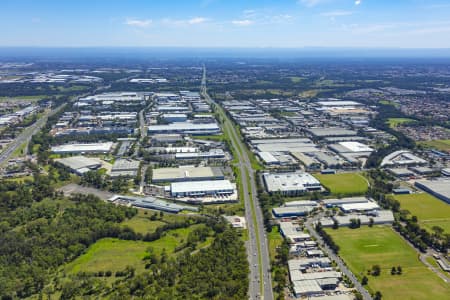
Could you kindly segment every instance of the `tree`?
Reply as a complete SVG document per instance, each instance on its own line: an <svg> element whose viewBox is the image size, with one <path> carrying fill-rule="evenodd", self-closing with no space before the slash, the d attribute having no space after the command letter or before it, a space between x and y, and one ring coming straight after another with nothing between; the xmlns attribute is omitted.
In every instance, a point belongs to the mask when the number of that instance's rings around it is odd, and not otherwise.
<svg viewBox="0 0 450 300"><path fill-rule="evenodd" d="M362 285L367 285L368 281L368 277L367 276L363 276L361 282Z"/></svg>
<svg viewBox="0 0 450 300"><path fill-rule="evenodd" d="M364 299L361 293L357 291L354 292L355 298L355 300L362 300Z"/></svg>
<svg viewBox="0 0 450 300"><path fill-rule="evenodd" d="M382 295L380 291L376 291L375 296L374 294L373 300L380 300L382 299Z"/></svg>
<svg viewBox="0 0 450 300"><path fill-rule="evenodd" d="M401 266L397 266L397 274L400 275L402 274L402 267Z"/></svg>
<svg viewBox="0 0 450 300"><path fill-rule="evenodd" d="M391 275L393 275L397 274L396 268L394 267L392 267L391 271Z"/></svg>
<svg viewBox="0 0 450 300"><path fill-rule="evenodd" d="M337 220L334 220L332 228L334 229L338 229L339 228L339 224Z"/></svg>
<svg viewBox="0 0 450 300"><path fill-rule="evenodd" d="M371 275L375 276L379 276L381 272L381 267L378 265L373 265L372 268Z"/></svg>

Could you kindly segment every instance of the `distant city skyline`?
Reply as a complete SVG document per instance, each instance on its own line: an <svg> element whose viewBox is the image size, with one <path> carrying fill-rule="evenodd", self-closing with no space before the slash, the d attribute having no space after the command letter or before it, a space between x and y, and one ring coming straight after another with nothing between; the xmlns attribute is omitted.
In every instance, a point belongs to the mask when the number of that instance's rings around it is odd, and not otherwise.
<svg viewBox="0 0 450 300"><path fill-rule="evenodd" d="M443 0L281 0L172 0L168 1L122 0L82 0L72 1L50 0L3 0L0 5L0 46L69 47L231 47L254 48L349 47L382 48L450 48L450 2Z"/></svg>

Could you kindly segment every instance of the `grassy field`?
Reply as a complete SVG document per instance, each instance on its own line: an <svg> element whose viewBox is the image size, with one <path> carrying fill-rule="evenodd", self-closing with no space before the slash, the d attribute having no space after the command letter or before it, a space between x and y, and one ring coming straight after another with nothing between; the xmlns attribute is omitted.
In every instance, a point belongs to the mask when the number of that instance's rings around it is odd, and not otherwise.
<svg viewBox="0 0 450 300"><path fill-rule="evenodd" d="M298 83L300 82L305 78L297 76L293 76L291 77L290 78L291 82L294 83Z"/></svg>
<svg viewBox="0 0 450 300"><path fill-rule="evenodd" d="M276 248L282 244L283 240L283 238L279 232L279 230L277 226L273 226L271 232L267 234L268 244L269 242L269 248L270 260L273 261L275 260L276 252Z"/></svg>
<svg viewBox="0 0 450 300"><path fill-rule="evenodd" d="M159 212L150 211L141 209L139 209L137 215L132 218L121 223L123 226L127 226L133 229L135 232L145 234L149 232L153 232L159 227L165 224L184 220L186 217L179 215L169 214L165 213L161 219L159 213ZM157 220L153 220L149 219L156 213L157 215Z"/></svg>
<svg viewBox="0 0 450 300"><path fill-rule="evenodd" d="M35 96L22 96L8 97L4 96L0 97L0 102L8 100L17 100L34 101L38 101L47 97L48 96L42 95L37 95Z"/></svg>
<svg viewBox="0 0 450 300"><path fill-rule="evenodd" d="M399 106L399 104L392 101L386 100L382 100L378 102L380 103L379 104L387 105L391 105L397 107Z"/></svg>
<svg viewBox="0 0 450 300"><path fill-rule="evenodd" d="M387 121L390 127L393 128L397 127L399 125L406 123L414 122L414 120L413 119L405 118L389 118L388 121Z"/></svg>
<svg viewBox="0 0 450 300"><path fill-rule="evenodd" d="M340 228L337 230L327 229L327 232L332 236L334 240L340 247L340 255L345 261L354 274L361 279L373 265L378 264L381 268L381 272L380 276L369 276L368 287L372 292L379 291L383 294L383 300L411 299L427 299L442 300L447 299L450 292L450 286L419 261L416 251L412 248L396 233L389 227L376 226L374 227L363 227L358 229ZM403 271L401 275L391 275L390 271L393 266L401 265Z"/></svg>
<svg viewBox="0 0 450 300"><path fill-rule="evenodd" d="M329 189L331 193L335 194L346 195L360 195L366 193L368 189L368 184L365 178L359 173L339 173L337 174L314 174L315 177L321 182L323 186Z"/></svg>
<svg viewBox="0 0 450 300"><path fill-rule="evenodd" d="M450 140L436 140L432 141L427 141L419 142L419 144L424 145L424 146L434 148L441 151L450 151Z"/></svg>
<svg viewBox="0 0 450 300"><path fill-rule="evenodd" d="M113 272L122 270L127 266L131 266L135 268L137 272L145 270L142 260L146 254L146 250L151 246L156 254L161 254L164 248L169 255L174 253L175 248L187 239L188 234L196 227L205 225L201 224L199 225L194 225L188 228L183 228L169 231L165 236L153 242L133 241L129 241L112 238L107 238L99 240L88 249L86 253L82 255L66 266L66 272L74 274L81 271L90 272L106 271L109 270Z"/></svg>
<svg viewBox="0 0 450 300"><path fill-rule="evenodd" d="M417 216L420 224L426 228L430 230L434 226L439 226L443 228L446 233L450 233L450 205L438 199L433 196L426 193L418 193L420 194L401 195L397 195L393 197L400 202L401 209L405 209L409 211L413 215Z"/></svg>

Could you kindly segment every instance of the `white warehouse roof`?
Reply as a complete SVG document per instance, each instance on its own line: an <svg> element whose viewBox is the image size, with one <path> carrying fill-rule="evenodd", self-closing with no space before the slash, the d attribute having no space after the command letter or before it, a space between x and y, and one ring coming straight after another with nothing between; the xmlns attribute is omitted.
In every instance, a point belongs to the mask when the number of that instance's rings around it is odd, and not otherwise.
<svg viewBox="0 0 450 300"><path fill-rule="evenodd" d="M372 148L364 144L358 142L350 141L348 142L341 142L337 144L339 144L352 152L372 152L373 150Z"/></svg>
<svg viewBox="0 0 450 300"><path fill-rule="evenodd" d="M223 190L231 190L235 189L235 185L228 180L208 180L204 181L197 181L179 182L171 183L171 193L174 194L182 193L197 192L211 192Z"/></svg>
<svg viewBox="0 0 450 300"><path fill-rule="evenodd" d="M51 147L51 151L55 153L86 153L90 152L97 153L109 153L113 145L113 142L106 142L104 143L100 143L78 144L69 144Z"/></svg>
<svg viewBox="0 0 450 300"><path fill-rule="evenodd" d="M294 172L290 173L271 174L267 173L263 175L267 188L269 192L283 191L298 190L308 190L309 187L321 187L320 182L314 177L308 173Z"/></svg>

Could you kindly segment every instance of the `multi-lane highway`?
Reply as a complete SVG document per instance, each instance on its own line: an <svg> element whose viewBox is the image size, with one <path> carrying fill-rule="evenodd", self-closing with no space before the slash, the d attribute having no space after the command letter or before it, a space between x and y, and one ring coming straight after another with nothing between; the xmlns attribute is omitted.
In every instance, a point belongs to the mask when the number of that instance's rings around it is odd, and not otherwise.
<svg viewBox="0 0 450 300"><path fill-rule="evenodd" d="M33 124L23 130L19 135L19 136L14 139L14 141L9 144L0 154L0 166L4 164L11 156L15 151L25 143L27 145L33 135L40 131L45 125L48 118L58 112L66 106L67 102L65 103L50 111L51 110L45 112L44 116L39 119ZM87 96L90 93L83 93L85 94L78 95L71 97L70 102L77 100L78 98ZM95 93L102 90L107 89L111 86L110 85L106 86L101 86L96 88Z"/></svg>
<svg viewBox="0 0 450 300"><path fill-rule="evenodd" d="M267 299L272 300L273 296L270 269L270 262L268 245L265 233L262 211L258 203L255 176L246 147L242 141L236 128L220 106L208 95L206 87L206 68L204 68L201 89L201 94L210 104L214 104L223 121L222 128L230 138L235 155L237 155L238 162L236 166L239 168L241 176L241 187L243 191L245 208L245 214L249 235L249 239L247 243L247 250L250 269L249 299Z"/></svg>

